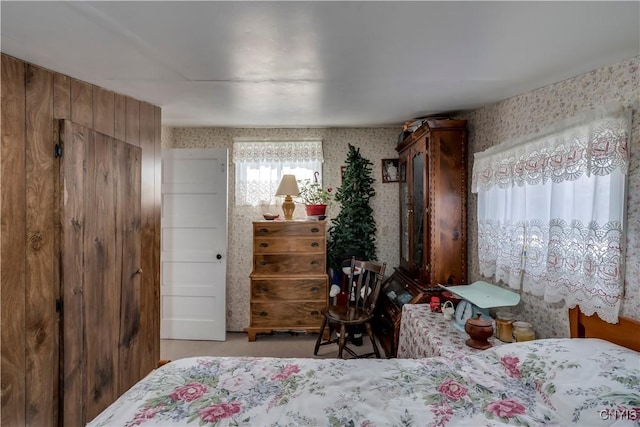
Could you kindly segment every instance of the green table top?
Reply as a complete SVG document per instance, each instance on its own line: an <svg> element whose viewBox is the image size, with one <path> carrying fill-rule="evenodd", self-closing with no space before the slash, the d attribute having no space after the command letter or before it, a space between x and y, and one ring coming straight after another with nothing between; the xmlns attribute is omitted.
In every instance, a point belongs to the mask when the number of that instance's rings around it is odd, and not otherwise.
<svg viewBox="0 0 640 427"><path fill-rule="evenodd" d="M517 293L489 283L482 281L478 281L468 285L459 285L447 286L440 284L439 286L451 292L481 308L490 308L506 306L514 306L518 304L521 296Z"/></svg>

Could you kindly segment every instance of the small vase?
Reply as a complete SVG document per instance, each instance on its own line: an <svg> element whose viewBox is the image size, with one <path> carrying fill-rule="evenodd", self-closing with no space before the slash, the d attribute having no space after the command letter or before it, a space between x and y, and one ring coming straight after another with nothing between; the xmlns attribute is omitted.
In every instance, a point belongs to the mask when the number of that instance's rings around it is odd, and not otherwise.
<svg viewBox="0 0 640 427"><path fill-rule="evenodd" d="M307 216L321 216L325 215L327 205L321 204L323 205L317 204L319 205L305 205Z"/></svg>
<svg viewBox="0 0 640 427"><path fill-rule="evenodd" d="M482 313L477 313L477 317L468 319L465 324L465 331L469 334L470 338L465 343L470 347L482 350L492 347L492 344L488 342L488 338L493 335L493 327L491 323L481 317Z"/></svg>

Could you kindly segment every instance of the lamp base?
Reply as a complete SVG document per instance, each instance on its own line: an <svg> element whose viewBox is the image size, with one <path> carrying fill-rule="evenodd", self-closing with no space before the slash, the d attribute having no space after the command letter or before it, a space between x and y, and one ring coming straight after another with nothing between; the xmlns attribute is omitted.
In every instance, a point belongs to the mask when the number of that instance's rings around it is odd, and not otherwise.
<svg viewBox="0 0 640 427"><path fill-rule="evenodd" d="M284 200L283 205L282 203L282 208L284 215L284 219L287 220L292 220L293 218L293 213L295 209L295 204L292 199L291 195L287 195Z"/></svg>

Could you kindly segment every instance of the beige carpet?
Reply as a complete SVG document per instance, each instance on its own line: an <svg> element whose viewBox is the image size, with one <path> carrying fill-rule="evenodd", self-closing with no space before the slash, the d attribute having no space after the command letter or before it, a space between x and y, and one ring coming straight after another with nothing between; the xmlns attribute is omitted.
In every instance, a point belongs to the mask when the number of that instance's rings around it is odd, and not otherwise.
<svg viewBox="0 0 640 427"><path fill-rule="evenodd" d="M255 342L249 342L245 332L227 332L227 340L223 342L213 341L161 340L161 359L176 360L182 358L197 356L253 356L276 357L309 358L336 358L338 352L337 344L321 346L317 356L312 355L318 334L275 332L271 334L258 334ZM349 345L357 354L373 352L370 340L366 336L361 347ZM378 342L378 347L382 357L384 357L384 352ZM345 358L350 358L349 353L343 353Z"/></svg>

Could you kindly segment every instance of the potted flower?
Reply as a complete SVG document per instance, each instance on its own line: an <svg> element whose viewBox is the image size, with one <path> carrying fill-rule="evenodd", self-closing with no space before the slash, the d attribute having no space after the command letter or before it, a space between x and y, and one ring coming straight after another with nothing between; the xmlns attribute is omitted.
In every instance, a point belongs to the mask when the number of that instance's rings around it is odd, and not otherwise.
<svg viewBox="0 0 640 427"><path fill-rule="evenodd" d="M313 180L309 179L299 180L299 196L305 205L308 216L320 216L325 215L326 207L330 204L332 197L332 188L324 189L318 182L317 178L319 173L315 171Z"/></svg>

